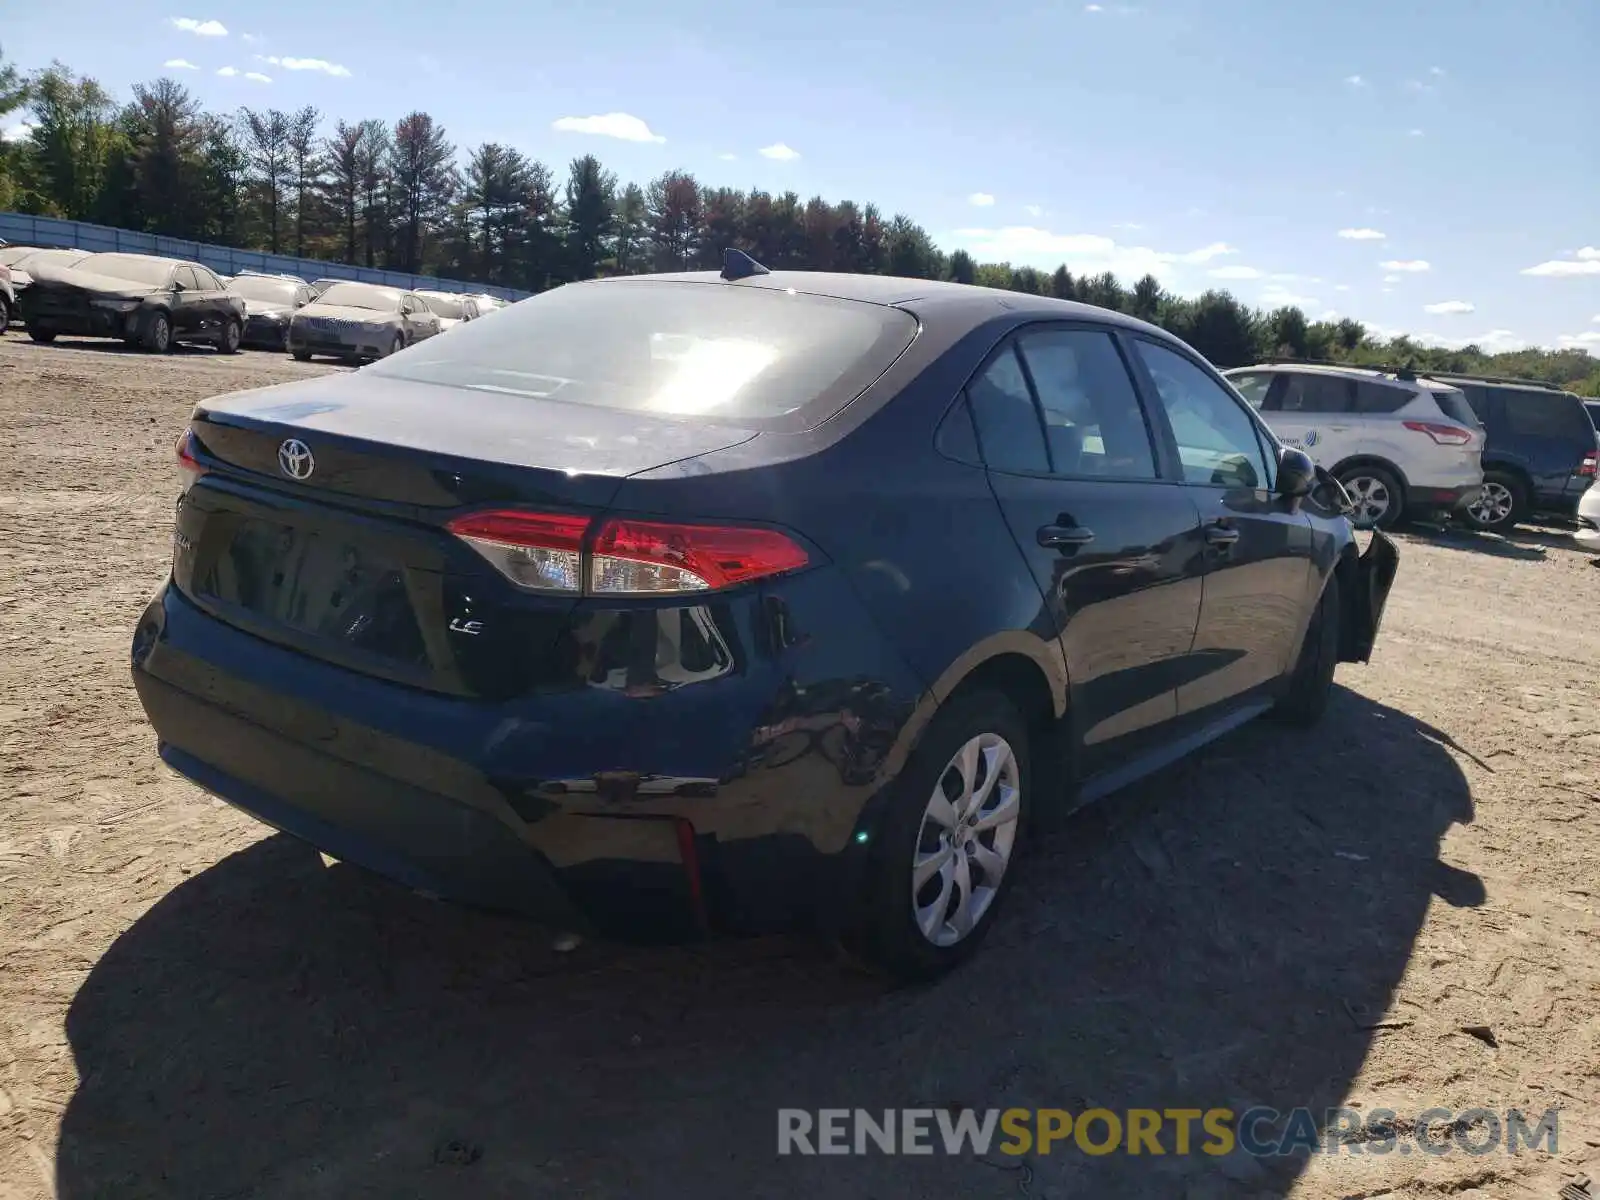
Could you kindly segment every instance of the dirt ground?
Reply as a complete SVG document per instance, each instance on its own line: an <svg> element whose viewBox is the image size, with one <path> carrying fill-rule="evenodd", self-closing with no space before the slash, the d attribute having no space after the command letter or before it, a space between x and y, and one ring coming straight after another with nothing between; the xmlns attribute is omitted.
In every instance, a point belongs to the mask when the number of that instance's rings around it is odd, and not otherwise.
<svg viewBox="0 0 1600 1200"><path fill-rule="evenodd" d="M431 903L319 856L208 797L162 768L128 679L127 646L136 616L165 573L176 479L171 443L195 399L333 370L264 354L143 356L106 345L33 346L15 332L0 339L0 1056L0 1200L42 1197L789 1197L1549 1197L1581 1170L1600 1178L1600 575L1558 529L1503 539L1411 533L1374 662L1342 669L1330 719L1309 735L1260 724L1077 818L1029 858L1004 920L978 960L934 988L887 993L817 947L778 939L671 949L586 945L559 955L536 927ZM777 1158L778 1107L1248 1107L1560 1110L1559 1153L1324 1155L1273 1161L1203 1155Z"/></svg>

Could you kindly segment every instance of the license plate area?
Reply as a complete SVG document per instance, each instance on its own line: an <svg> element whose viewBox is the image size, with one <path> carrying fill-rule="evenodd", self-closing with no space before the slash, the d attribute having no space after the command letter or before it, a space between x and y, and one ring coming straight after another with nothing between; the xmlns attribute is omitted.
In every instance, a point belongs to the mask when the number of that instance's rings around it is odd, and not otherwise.
<svg viewBox="0 0 1600 1200"><path fill-rule="evenodd" d="M334 529L312 529L260 518L240 517L225 521L231 527L197 571L194 588L201 598L271 625L405 665L425 668L430 660L415 614L406 568L379 548L354 542Z"/></svg>

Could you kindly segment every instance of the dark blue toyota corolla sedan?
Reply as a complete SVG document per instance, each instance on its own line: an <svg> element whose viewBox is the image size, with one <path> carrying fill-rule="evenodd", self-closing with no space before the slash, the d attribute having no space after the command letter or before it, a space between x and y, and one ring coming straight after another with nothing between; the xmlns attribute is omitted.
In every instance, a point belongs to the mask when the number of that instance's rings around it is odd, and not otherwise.
<svg viewBox="0 0 1600 1200"><path fill-rule="evenodd" d="M621 936L819 927L901 978L936 975L971 951L990 927L1037 819L1112 791L1268 709L1307 724L1325 708L1336 662L1368 658L1398 559L1382 534L1359 556L1337 485L1276 439L1198 354L1159 329L1101 309L1004 292L908 279L767 271L734 252L723 272L604 280L550 291L357 372L226 396L198 405L177 449L184 476L171 577L137 625L132 674L168 764L207 790L336 857L440 896Z"/></svg>

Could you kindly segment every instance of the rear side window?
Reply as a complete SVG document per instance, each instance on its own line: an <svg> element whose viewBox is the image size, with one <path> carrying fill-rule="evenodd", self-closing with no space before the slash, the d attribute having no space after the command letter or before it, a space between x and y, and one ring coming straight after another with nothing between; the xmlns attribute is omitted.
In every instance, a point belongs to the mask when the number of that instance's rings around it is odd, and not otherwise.
<svg viewBox="0 0 1600 1200"><path fill-rule="evenodd" d="M1435 390L1430 393L1441 412L1448 418L1469 428L1482 423L1480 418L1470 405L1467 398L1462 392L1454 390Z"/></svg>
<svg viewBox="0 0 1600 1200"><path fill-rule="evenodd" d="M1385 414L1394 413L1411 401L1417 395L1410 390L1376 383L1359 382L1355 387L1355 412L1361 414Z"/></svg>
<svg viewBox="0 0 1600 1200"><path fill-rule="evenodd" d="M217 277L204 267L197 267L193 269L198 284L201 289L211 291L224 290L220 281Z"/></svg>
<svg viewBox="0 0 1600 1200"><path fill-rule="evenodd" d="M862 393L910 344L919 329L915 318L896 308L754 286L629 280L564 285L508 308L493 322L467 322L447 338L431 339L414 352L366 368L374 374L479 391L612 409L686 417L810 426L828 418Z"/></svg>
<svg viewBox="0 0 1600 1200"><path fill-rule="evenodd" d="M1546 393L1500 388L1507 426L1512 433L1526 436L1580 440L1593 437L1593 429L1581 410L1581 404L1576 397L1562 393Z"/></svg>
<svg viewBox="0 0 1600 1200"><path fill-rule="evenodd" d="M1039 399L1052 473L1065 476L1155 479L1156 473L1153 449L1137 395L1122 359L1109 334L1090 330L1051 329L1024 333L1019 339L1019 348Z"/></svg>
<svg viewBox="0 0 1600 1200"><path fill-rule="evenodd" d="M991 469L1004 472L1047 473L1050 467L1037 410L1013 344L1007 344L968 385L967 394L984 462Z"/></svg>
<svg viewBox="0 0 1600 1200"><path fill-rule="evenodd" d="M1353 410L1355 383L1351 379L1330 375L1304 374L1289 374L1280 401L1276 406L1277 411L1307 413L1347 413Z"/></svg>

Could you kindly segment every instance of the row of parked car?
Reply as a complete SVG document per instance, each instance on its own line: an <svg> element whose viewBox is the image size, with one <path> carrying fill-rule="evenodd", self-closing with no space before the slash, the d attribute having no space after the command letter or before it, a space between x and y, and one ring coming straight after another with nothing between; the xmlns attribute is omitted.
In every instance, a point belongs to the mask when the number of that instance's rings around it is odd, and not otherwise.
<svg viewBox="0 0 1600 1200"><path fill-rule="evenodd" d="M1481 529L1504 532L1540 514L1587 520L1579 504L1595 482L1600 446L1600 401L1587 401L1552 384L1498 377L1418 373L1405 367L1353 367L1346 364L1284 359L1224 372L1232 385L1252 404L1282 440L1301 449L1340 480L1354 503L1353 522L1359 528L1389 528L1407 518L1452 516Z"/></svg>
<svg viewBox="0 0 1600 1200"><path fill-rule="evenodd" d="M412 343L446 331L501 305L493 296L414 290L332 278L313 279L246 271L232 277L220 276L201 263L133 253L92 253L75 249L8 246L0 248L0 332L18 315L34 342L49 343L61 335L116 338L147 351L163 353L179 342L210 344L227 354L248 346L287 352L303 362L318 354L353 362L381 359Z"/></svg>

